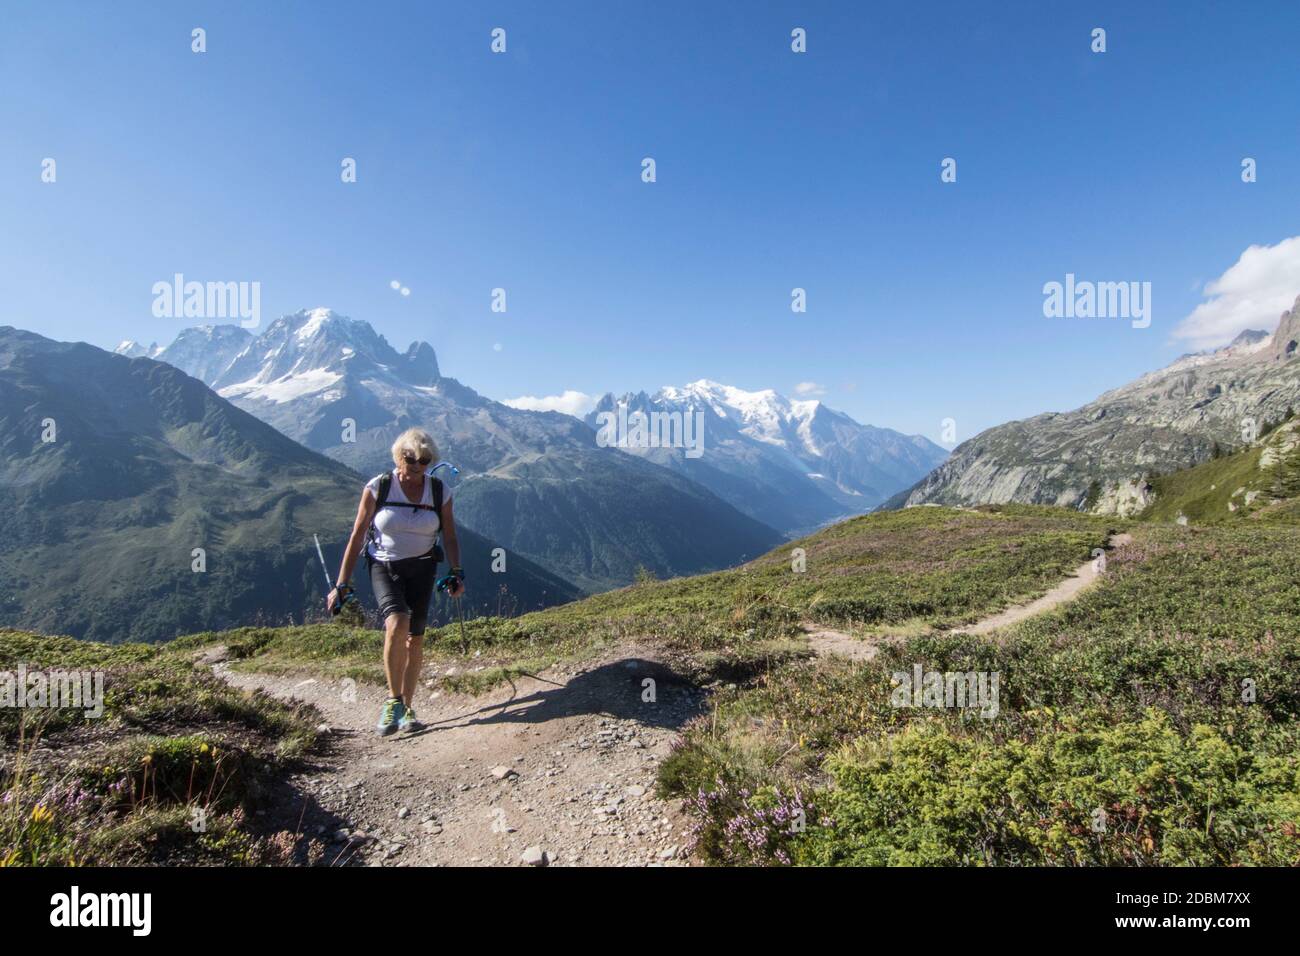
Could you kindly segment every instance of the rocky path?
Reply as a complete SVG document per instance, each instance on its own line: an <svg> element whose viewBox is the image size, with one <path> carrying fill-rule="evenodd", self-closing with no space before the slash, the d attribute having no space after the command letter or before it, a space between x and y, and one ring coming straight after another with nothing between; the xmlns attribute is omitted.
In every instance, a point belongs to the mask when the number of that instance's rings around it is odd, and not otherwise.
<svg viewBox="0 0 1300 956"><path fill-rule="evenodd" d="M1038 599L1028 603L1010 607L967 626L955 629L952 633L984 634L1010 626L1028 618L1047 612L1076 597L1103 573L1096 558L1076 568L1075 572ZM869 660L875 656L880 641L890 639L886 637L863 641L845 632L805 624L805 632L811 648L816 654L837 656L857 660ZM1107 548L1112 549L1129 544L1132 540L1131 534L1122 533L1111 536L1107 542Z"/></svg>
<svg viewBox="0 0 1300 956"><path fill-rule="evenodd" d="M440 694L422 687L415 705L424 730L380 739L373 730L385 693L382 688L340 681L277 677L232 671L222 662L213 671L234 685L313 703L328 725L327 745L315 766L290 781L292 800L272 811L293 829L313 835L330 846L325 859L335 864L407 865L655 865L684 863L685 819L676 805L653 797L656 771L682 724L704 708L704 695L658 663L632 653L610 655L567 672L554 668L477 697Z"/></svg>

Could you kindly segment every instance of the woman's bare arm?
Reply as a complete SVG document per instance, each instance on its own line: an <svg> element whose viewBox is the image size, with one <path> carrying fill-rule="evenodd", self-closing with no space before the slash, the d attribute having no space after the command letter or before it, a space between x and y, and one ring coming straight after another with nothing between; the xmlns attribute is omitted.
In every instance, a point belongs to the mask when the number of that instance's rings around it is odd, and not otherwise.
<svg viewBox="0 0 1300 956"><path fill-rule="evenodd" d="M448 560L452 568L461 568L461 557L451 500L446 500L442 506L443 539ZM462 580L457 580L450 592L451 596L458 597L464 592L464 584Z"/></svg>
<svg viewBox="0 0 1300 956"><path fill-rule="evenodd" d="M375 500L368 489L364 489L362 494L353 528L343 555L339 575L335 583L345 583L349 581L366 539L367 532L372 520L375 508Z"/></svg>

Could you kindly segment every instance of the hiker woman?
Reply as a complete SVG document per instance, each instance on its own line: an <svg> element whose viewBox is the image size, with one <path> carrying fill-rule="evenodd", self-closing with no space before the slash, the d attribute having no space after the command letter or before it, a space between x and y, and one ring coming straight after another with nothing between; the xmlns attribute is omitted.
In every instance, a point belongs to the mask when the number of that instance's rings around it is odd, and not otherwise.
<svg viewBox="0 0 1300 956"><path fill-rule="evenodd" d="M449 594L458 600L465 591L450 491L428 472L439 453L433 439L423 430L409 429L398 437L391 448L395 469L375 477L365 485L335 588L328 597L330 611L352 590L350 578L360 551L365 546L371 583L385 624L384 664L389 693L376 728L381 736L419 728L412 702L422 662L422 641L435 584L437 563L443 556L436 539L441 531L451 565Z"/></svg>

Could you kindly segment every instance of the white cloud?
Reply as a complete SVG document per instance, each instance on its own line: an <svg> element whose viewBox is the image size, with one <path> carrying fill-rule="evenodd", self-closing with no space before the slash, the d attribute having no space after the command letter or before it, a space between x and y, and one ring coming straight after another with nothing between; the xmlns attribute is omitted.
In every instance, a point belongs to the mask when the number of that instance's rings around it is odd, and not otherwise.
<svg viewBox="0 0 1300 956"><path fill-rule="evenodd" d="M576 390L565 390L561 395L540 397L526 396L503 400L503 404L516 409L538 411L556 411L580 418L595 408L596 398Z"/></svg>
<svg viewBox="0 0 1300 956"><path fill-rule="evenodd" d="M801 396L819 396L824 395L826 391L825 387L815 382L805 381L795 385L794 389L795 393Z"/></svg>
<svg viewBox="0 0 1300 956"><path fill-rule="evenodd" d="M1174 329L1174 338L1188 340L1195 349L1211 348L1225 344L1246 328L1274 331L1281 314L1291 308L1300 292L1300 236L1285 239L1273 246L1251 245L1221 276L1205 284L1203 292L1209 299L1198 306Z"/></svg>

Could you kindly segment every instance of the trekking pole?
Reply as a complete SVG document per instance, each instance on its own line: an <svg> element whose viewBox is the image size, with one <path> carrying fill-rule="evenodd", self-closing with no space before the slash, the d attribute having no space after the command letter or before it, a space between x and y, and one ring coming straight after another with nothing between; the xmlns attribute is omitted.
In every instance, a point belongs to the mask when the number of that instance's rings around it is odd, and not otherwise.
<svg viewBox="0 0 1300 956"><path fill-rule="evenodd" d="M463 599L452 598L455 604L458 615L460 634L464 656L468 654L468 645L465 635L464 626Z"/></svg>
<svg viewBox="0 0 1300 956"><path fill-rule="evenodd" d="M327 589L327 600L329 591L334 590L334 586L330 578L329 572L323 554L317 534L313 534L315 545L325 578ZM343 605L346 603L346 595L341 594L339 601L331 612L332 616L337 616L342 610Z"/></svg>
<svg viewBox="0 0 1300 956"><path fill-rule="evenodd" d="M457 579L452 575L448 574L437 580L435 585L438 592L446 592L448 600L455 604L456 609L463 654L468 654L468 644L465 636L463 608L460 600L451 595L452 582Z"/></svg>
<svg viewBox="0 0 1300 956"><path fill-rule="evenodd" d="M327 565L323 556L323 552L317 535L313 534L315 545L327 586L327 592L334 589L330 578Z"/></svg>

